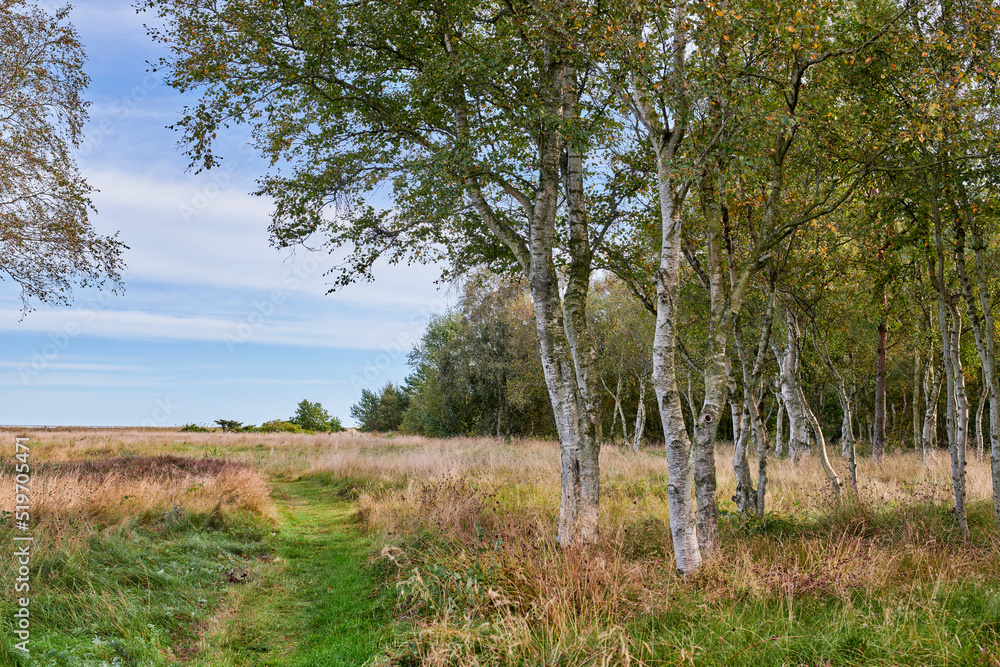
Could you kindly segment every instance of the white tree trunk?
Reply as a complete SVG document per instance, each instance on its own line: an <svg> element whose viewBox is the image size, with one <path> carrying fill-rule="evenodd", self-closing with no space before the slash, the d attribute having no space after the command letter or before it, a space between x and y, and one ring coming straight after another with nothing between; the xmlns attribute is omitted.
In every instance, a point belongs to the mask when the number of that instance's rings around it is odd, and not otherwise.
<svg viewBox="0 0 1000 667"><path fill-rule="evenodd" d="M929 465L937 445L938 407L942 382L933 350L930 351L924 370L923 384L924 396L924 412L921 441L924 463Z"/></svg>
<svg viewBox="0 0 1000 667"><path fill-rule="evenodd" d="M778 392L775 397L778 403L776 420L775 439L775 455L780 458L783 454L783 439L785 406L780 394Z"/></svg>
<svg viewBox="0 0 1000 667"><path fill-rule="evenodd" d="M946 421L952 470L952 476L955 504L955 516L964 537L969 536L966 507L966 448L969 408L961 362L961 336L962 318L954 303L955 299L948 286L945 277L945 256L943 248L942 225L937 199L938 185L935 179L931 200L935 234L936 266L932 265L929 272L934 281L938 296L938 320L942 343L942 355L947 387L947 410Z"/></svg>
<svg viewBox="0 0 1000 667"><path fill-rule="evenodd" d="M601 378L601 382L604 388L614 401L614 405L612 411L612 421L609 432L609 436L613 441L614 433L614 429L617 423L620 402L619 395L620 394L621 378L619 374L617 389L613 391L609 388L603 377Z"/></svg>
<svg viewBox="0 0 1000 667"><path fill-rule="evenodd" d="M995 346L995 329L989 285L986 278L985 266L986 260L985 256L986 246L976 223L972 208L967 201L963 203L965 218L957 217L955 222L956 232L955 255L957 271L969 314L980 359L983 378L983 389L976 415L976 428L979 459L983 457L984 445L982 418L985 396L989 397L990 413L991 466L995 519L1000 525L1000 411L996 408L1000 399L1000 380L997 373ZM968 275L964 250L965 224L967 224L972 238L972 246L975 253L978 294L978 304ZM957 190L964 193L964 188L960 185Z"/></svg>
<svg viewBox="0 0 1000 667"><path fill-rule="evenodd" d="M639 387L639 396L636 414L635 427L633 433L632 448L634 452L638 452L640 448L643 436L646 418L645 401L645 389L646 385L645 380L641 375L638 377Z"/></svg>
<svg viewBox="0 0 1000 667"><path fill-rule="evenodd" d="M741 363L743 379L744 408L747 414L747 427L734 452L734 470L737 482L735 501L739 512L755 511L762 519L765 513L767 475L767 453L769 445L766 429L758 409L759 394L758 390L771 339L771 331L775 315L776 294L772 285L769 289L763 323L752 367L748 355L748 351L744 349L738 327L734 327L734 341ZM754 438L757 456L757 489L753 488L747 457L748 444L750 434Z"/></svg>
<svg viewBox="0 0 1000 667"><path fill-rule="evenodd" d="M802 394L801 400L818 446L821 461L824 471L827 475L835 495L839 496L841 484L839 477L829 461L825 441L820 422Z"/></svg>
<svg viewBox="0 0 1000 667"><path fill-rule="evenodd" d="M987 400L987 391L981 391L977 407L975 420L977 452L977 460L982 460L985 448L985 440L983 430L983 422L984 410Z"/></svg>
<svg viewBox="0 0 1000 667"><path fill-rule="evenodd" d="M797 462L808 446L807 434L808 418L802 397L799 376L799 326L796 318L790 309L784 309L785 344L782 346L774 345L773 350L779 366L782 399L785 405L789 423L788 453L790 458Z"/></svg>
<svg viewBox="0 0 1000 667"><path fill-rule="evenodd" d="M734 445L740 440L743 424L743 414L742 401L734 400L738 395L736 382L732 371L730 358L727 354L724 359L724 369L725 371L731 417L732 436Z"/></svg>
<svg viewBox="0 0 1000 667"><path fill-rule="evenodd" d="M543 371L554 414L561 450L561 496L557 539L561 546L594 543L598 535L599 476L598 464L600 443L596 439L596 405L591 368L595 353L588 334L586 307L592 262L583 192L583 156L581 147L567 144L558 127L553 125L540 133L538 144L538 183L533 199L522 203L529 233L526 243L498 218L474 178L470 176L466 184L473 204L490 231L504 242L517 259L527 279L534 308ZM554 59L546 63L544 81L550 88L551 111L569 122L577 111L575 69ZM570 231L565 295L561 296L554 261L556 215L558 210L561 160L564 151L568 154L564 181ZM461 109L455 110L460 131L464 124Z"/></svg>
<svg viewBox="0 0 1000 667"><path fill-rule="evenodd" d="M920 452L921 447L921 424L920 409L921 387L921 360L919 350L915 350L912 380L912 418L913 440L914 451Z"/></svg>
<svg viewBox="0 0 1000 667"><path fill-rule="evenodd" d="M677 381L676 348L682 232L680 205L672 178L672 170L667 148L656 139L659 196L662 219L662 240L660 261L655 276L657 295L656 326L653 345L653 380L664 432L667 466L669 475L668 500L670 523L677 569L686 575L699 569L702 563L702 556L699 544L694 491L694 465L692 444L686 428Z"/></svg>

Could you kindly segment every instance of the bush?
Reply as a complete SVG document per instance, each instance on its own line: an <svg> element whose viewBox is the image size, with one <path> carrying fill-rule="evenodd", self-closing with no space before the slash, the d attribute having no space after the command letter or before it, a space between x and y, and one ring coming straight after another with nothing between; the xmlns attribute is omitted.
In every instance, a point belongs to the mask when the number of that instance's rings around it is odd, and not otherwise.
<svg viewBox="0 0 1000 667"><path fill-rule="evenodd" d="M262 424L259 428L255 429L259 432L272 433L277 432L296 433L300 433L303 431L302 427L297 424L281 420L272 420Z"/></svg>
<svg viewBox="0 0 1000 667"><path fill-rule="evenodd" d="M253 429L252 425L248 426L244 426L242 422L231 420L220 419L215 421L221 428L223 432L238 432Z"/></svg>
<svg viewBox="0 0 1000 667"><path fill-rule="evenodd" d="M296 413L288 422L298 425L301 429L311 431L338 431L342 430L342 426L339 420L335 417L331 417L318 401L314 403L304 399L298 404Z"/></svg>
<svg viewBox="0 0 1000 667"><path fill-rule="evenodd" d="M199 425L193 423L182 425L179 430L182 432L211 432L212 429Z"/></svg>

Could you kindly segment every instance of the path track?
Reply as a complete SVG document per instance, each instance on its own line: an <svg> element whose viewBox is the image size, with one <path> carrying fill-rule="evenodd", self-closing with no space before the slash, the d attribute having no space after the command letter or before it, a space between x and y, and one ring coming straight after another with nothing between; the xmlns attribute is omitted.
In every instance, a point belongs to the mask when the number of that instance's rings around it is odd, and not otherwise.
<svg viewBox="0 0 1000 667"><path fill-rule="evenodd" d="M278 508L280 531L275 538L275 561L257 566L245 588L234 592L206 630L200 650L189 664L215 667L253 665L280 667L360 667L379 651L390 616L372 595L375 586L365 565L368 543L351 520L355 507L315 481L307 480L287 483L275 483L272 494Z"/></svg>

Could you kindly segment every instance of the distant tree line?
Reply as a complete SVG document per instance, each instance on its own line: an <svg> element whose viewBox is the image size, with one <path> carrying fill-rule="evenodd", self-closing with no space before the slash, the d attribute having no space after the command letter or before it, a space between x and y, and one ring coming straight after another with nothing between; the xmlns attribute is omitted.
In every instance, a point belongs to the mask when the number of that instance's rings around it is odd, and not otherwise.
<svg viewBox="0 0 1000 667"><path fill-rule="evenodd" d="M286 420L277 419L264 422L259 426L248 424L235 420L221 419L215 420L215 424L224 432L261 432L265 433L338 432L344 430L340 419L330 415L319 402L313 402L303 399L297 406L296 413ZM205 432L212 429L192 423L182 426L180 430L188 432Z"/></svg>

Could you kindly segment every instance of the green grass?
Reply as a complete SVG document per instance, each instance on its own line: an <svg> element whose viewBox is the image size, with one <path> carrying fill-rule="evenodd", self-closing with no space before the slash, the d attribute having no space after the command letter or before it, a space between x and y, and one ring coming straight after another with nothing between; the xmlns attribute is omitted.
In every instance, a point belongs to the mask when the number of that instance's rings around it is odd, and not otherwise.
<svg viewBox="0 0 1000 667"><path fill-rule="evenodd" d="M1000 550L989 502L970 502L971 539L961 538L946 502L818 504L811 512L756 520L725 513L720 536L733 563L716 564L688 582L672 572L668 528L662 516L629 509L649 498L663 499L666 481L661 475L609 480L603 491L611 516L629 529L619 544L610 540L593 555L621 566L606 571L563 555L532 517L553 498L549 489L534 479L507 481L495 488L477 478L425 481L413 487L420 496L403 506L399 492L409 478L382 479L332 470L297 479L288 476L272 483L277 520L178 510L133 517L118 527L92 532L85 547L49 552L33 561L32 665L259 667L413 666L433 656L451 667L481 666L768 665L959 665L1000 667ZM0 598L0 666L28 667L11 648L12 599ZM387 504L363 536L355 505ZM383 544L396 546L399 568L382 559L374 570L369 556ZM0 525L0 543L10 543L9 525ZM406 610L406 624L394 620L394 608ZM853 540L861 545L856 553L839 548ZM266 446L249 442L247 452Z"/></svg>
<svg viewBox="0 0 1000 667"><path fill-rule="evenodd" d="M847 601L829 596L794 601L789 619L787 603L756 601L731 604L708 603L696 594L678 604L672 611L631 624L627 630L641 657L654 664L672 664L692 655L697 665L875 665L996 665L1000 655L1000 591L991 588L959 584L892 592L873 598L857 594Z"/></svg>
<svg viewBox="0 0 1000 667"><path fill-rule="evenodd" d="M257 557L265 556L270 549L264 540L269 528L252 517L222 517L215 513L200 515L174 511L157 516L136 517L121 526L91 534L85 549L67 549L41 554L32 562L30 647L33 665L171 665L174 650L182 650L196 641L198 628L221 599L231 574L249 570ZM11 595L0 601L3 641L0 645L0 665L26 665L22 652L12 649L12 616L15 609ZM0 542L11 544L10 529L0 530Z"/></svg>
<svg viewBox="0 0 1000 667"><path fill-rule="evenodd" d="M385 600L372 597L376 586L367 563L369 543L360 536L352 520L354 509L343 499L344 485L325 486L321 481L311 480L275 484L274 494L279 506L280 533L273 542L278 561L260 570L261 584L244 594L215 634L206 637L207 646L191 664L208 666L267 665L294 667L359 667L378 653L386 638L386 629L392 620Z"/></svg>
<svg viewBox="0 0 1000 667"><path fill-rule="evenodd" d="M857 590L844 597L828 594L807 595L788 598L714 597L692 585L674 586L666 599L656 601L657 610L601 615L596 621L587 610L588 602L582 602L577 619L554 626L527 612L527 636L500 613L484 613L483 590L497 582L497 573L476 566L476 554L466 549L463 569L441 564L441 557L418 567L423 618L437 622L432 633L401 634L394 649L398 665L417 664L430 653L453 652L455 665L504 666L660 665L813 667L923 665L949 665L969 667L1000 667L1000 586L966 582L943 583L882 590L869 594ZM442 555L441 544L425 546L428 551Z"/></svg>
<svg viewBox="0 0 1000 667"><path fill-rule="evenodd" d="M398 530L392 539L401 546L405 565L399 570L401 603L420 617L413 631L398 626L391 652L397 665L420 664L431 655L452 655L449 666L470 666L697 665L838 667L843 666L941 665L1000 667L1000 593L991 507L975 505L976 526L969 541L962 538L947 507L927 504L886 508L846 507L839 514L805 518L770 516L763 522L726 514L720 535L728 553L687 582L670 571L669 528L657 519L633 523L620 545L609 543L575 557L548 546L531 553L521 547L527 534L497 517L517 510L517 501L478 505L465 521L476 529L441 528L432 503L416 500L406 530ZM837 547L857 543L858 551L837 551ZM618 562L622 570L606 569L601 563ZM751 554L749 562L735 558L738 551ZM744 564L753 569L754 577L745 577Z"/></svg>
<svg viewBox="0 0 1000 667"><path fill-rule="evenodd" d="M32 597L31 663L12 647L13 600L7 595L0 603L3 633L0 649L0 666L139 666L200 665L215 667L254 665L358 667L378 653L391 618L384 600L371 597L375 587L367 560L369 546L352 520L355 511L343 498L352 493L344 482L328 487L316 480L277 484L274 491L279 512L278 528L252 517L222 517L217 514L194 515L178 509L157 516L137 517L120 527L93 533L84 549L58 551L32 563L32 579L38 586ZM4 544L11 542L8 529L0 534Z"/></svg>

